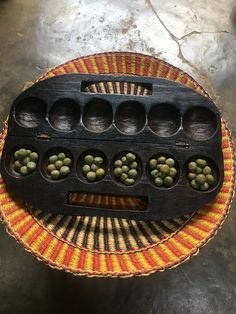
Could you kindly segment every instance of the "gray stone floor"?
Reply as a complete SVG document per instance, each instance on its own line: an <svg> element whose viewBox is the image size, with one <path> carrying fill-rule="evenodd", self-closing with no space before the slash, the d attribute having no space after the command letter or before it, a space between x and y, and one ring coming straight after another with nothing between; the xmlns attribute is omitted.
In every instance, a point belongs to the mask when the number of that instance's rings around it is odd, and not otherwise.
<svg viewBox="0 0 236 314"><path fill-rule="evenodd" d="M188 72L209 92L227 120L235 140L236 136L236 106L234 102L236 95L236 7L235 0L199 0L195 1L189 0L137 0L131 1L99 0L63 0L59 1L49 0L34 1L24 0L0 0L0 67L1 71L0 90L0 124L6 117L12 101L20 91L25 81L33 81L48 68L78 56L105 51L129 51L140 52L158 56ZM0 314L57 313L120 313L124 314L185 313L231 314L236 312L236 210L234 202L228 218L217 235L198 255L175 269L141 278L127 279L91 279L76 277L59 271L53 270L39 262L28 253L7 234L4 226L0 225Z"/></svg>

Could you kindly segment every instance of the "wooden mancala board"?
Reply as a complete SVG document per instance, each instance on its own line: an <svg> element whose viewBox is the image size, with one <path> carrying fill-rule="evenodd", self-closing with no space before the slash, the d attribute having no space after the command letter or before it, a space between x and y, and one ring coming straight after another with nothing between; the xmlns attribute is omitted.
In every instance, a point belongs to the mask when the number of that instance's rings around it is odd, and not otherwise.
<svg viewBox="0 0 236 314"><path fill-rule="evenodd" d="M68 74L51 78L35 84L17 97L11 108L8 124L8 133L5 143L1 163L1 173L8 190L17 199L34 208L38 208L46 212L70 215L105 216L144 220L153 219L157 220L175 217L191 213L213 199L219 191L223 182L223 159L221 147L221 121L219 113L213 102L190 88L169 80L157 78L117 76ZM132 210L117 208L102 208L98 205L71 204L69 196L71 192L86 193L95 193L95 195L105 195L139 197L146 202L145 208ZM198 158L203 158L211 168L216 180L207 191L193 189L188 178L188 164ZM171 186L155 186L148 161L161 156L174 159L177 173ZM135 155L137 176L133 185L127 185L114 175L114 161L125 156L129 151ZM23 175L14 168L14 155L17 150L23 148L38 153L37 168L28 175ZM47 169L50 156L63 152L71 160L70 173L55 180L51 178ZM103 157L102 167L105 172L102 179L89 182L83 172L84 157L88 155ZM113 94L102 93L99 86L112 86ZM143 95L123 94L122 88L137 94L139 89ZM98 86L96 93L90 86Z"/></svg>

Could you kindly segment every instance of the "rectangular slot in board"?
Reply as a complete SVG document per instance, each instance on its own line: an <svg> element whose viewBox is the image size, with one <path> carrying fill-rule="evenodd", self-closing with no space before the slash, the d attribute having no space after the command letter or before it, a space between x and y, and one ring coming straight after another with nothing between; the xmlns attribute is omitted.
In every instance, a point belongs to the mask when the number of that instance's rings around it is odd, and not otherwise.
<svg viewBox="0 0 236 314"><path fill-rule="evenodd" d="M152 84L146 83L123 82L115 81L82 81L81 86L81 91L86 93L113 94L137 95L144 96L148 96L152 95Z"/></svg>
<svg viewBox="0 0 236 314"><path fill-rule="evenodd" d="M148 207L148 201L147 197L142 197L126 196L106 194L87 193L74 191L68 193L67 198L67 204L71 205L80 206L87 206L97 208L102 208L112 210L124 210L145 211Z"/></svg>

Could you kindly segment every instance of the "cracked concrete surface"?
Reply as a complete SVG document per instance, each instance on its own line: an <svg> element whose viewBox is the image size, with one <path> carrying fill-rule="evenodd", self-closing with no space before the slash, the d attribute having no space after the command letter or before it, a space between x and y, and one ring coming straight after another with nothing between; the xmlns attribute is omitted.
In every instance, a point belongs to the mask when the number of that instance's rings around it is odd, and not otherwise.
<svg viewBox="0 0 236 314"><path fill-rule="evenodd" d="M34 1L22 0L1 0L0 5L0 36L1 40L0 53L1 78L0 85L0 124L5 119L13 100L21 90L25 81L33 81L50 67L82 55L106 51L131 51L145 53L162 58L187 72L197 80L210 94L219 107L231 130L234 140L236 136L236 107L234 103L236 94L236 9L235 0L194 0L135 0L131 1L121 0L68 0L55 1L51 0ZM66 313L70 310L82 313L126 313L131 314L178 313L210 313L219 314L236 312L236 248L235 244L236 232L236 216L234 203L228 218L215 238L201 250L200 254L178 268L144 278L138 278L123 280L78 278L65 273L53 270L39 262L24 250L6 233L3 225L0 226L0 314L31 313Z"/></svg>

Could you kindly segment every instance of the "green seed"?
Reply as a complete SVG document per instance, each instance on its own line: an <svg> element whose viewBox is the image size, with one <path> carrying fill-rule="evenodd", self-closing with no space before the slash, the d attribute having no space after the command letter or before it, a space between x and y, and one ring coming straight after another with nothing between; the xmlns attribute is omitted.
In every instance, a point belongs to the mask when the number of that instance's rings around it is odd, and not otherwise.
<svg viewBox="0 0 236 314"><path fill-rule="evenodd" d="M120 178L120 179L123 183L128 177L129 176L125 173L122 173L121 177Z"/></svg>
<svg viewBox="0 0 236 314"><path fill-rule="evenodd" d="M21 162L17 160L14 162L14 170L18 171L22 166Z"/></svg>
<svg viewBox="0 0 236 314"><path fill-rule="evenodd" d="M88 181L92 181L91 182L96 180L96 173L92 171L89 171L86 175Z"/></svg>
<svg viewBox="0 0 236 314"><path fill-rule="evenodd" d="M121 160L117 160L114 162L114 166L120 168L121 168L123 164Z"/></svg>
<svg viewBox="0 0 236 314"><path fill-rule="evenodd" d="M15 161L16 160L20 158L19 154L19 150L15 151L14 156Z"/></svg>
<svg viewBox="0 0 236 314"><path fill-rule="evenodd" d="M138 174L136 169L132 169L128 171L128 177L134 179L136 179Z"/></svg>
<svg viewBox="0 0 236 314"><path fill-rule="evenodd" d="M124 155L121 159L123 165L128 165L129 162L125 156Z"/></svg>
<svg viewBox="0 0 236 314"><path fill-rule="evenodd" d="M58 159L57 155L52 155L51 157L50 155L49 162L51 163L55 163ZM31 156L33 155L31 154L30 159L31 157L31 159L32 161L32 157Z"/></svg>
<svg viewBox="0 0 236 314"><path fill-rule="evenodd" d="M190 173L192 172L188 173L188 179L191 181L196 178L196 174L194 173Z"/></svg>
<svg viewBox="0 0 236 314"><path fill-rule="evenodd" d="M91 168L91 171L96 171L99 167L95 164L93 163L90 168Z"/></svg>
<svg viewBox="0 0 236 314"><path fill-rule="evenodd" d="M96 171L96 175L98 179L102 179L103 178L105 174L105 170L102 168L98 168Z"/></svg>
<svg viewBox="0 0 236 314"><path fill-rule="evenodd" d="M206 160L202 159L200 159L200 158L196 160L197 165L200 167L205 167L207 164Z"/></svg>
<svg viewBox="0 0 236 314"><path fill-rule="evenodd" d="M209 189L209 185L206 181L204 184L200 185L200 189L201 191L205 191Z"/></svg>
<svg viewBox="0 0 236 314"><path fill-rule="evenodd" d="M124 165L125 166L121 166L123 167L121 168L123 173L128 173L129 169L129 167Z"/></svg>
<svg viewBox="0 0 236 314"><path fill-rule="evenodd" d="M21 159L25 159L23 158L27 157L27 153L26 149L20 149L18 152L18 158Z"/></svg>
<svg viewBox="0 0 236 314"><path fill-rule="evenodd" d="M27 157L22 160L22 164L26 166L30 161L30 159L31 158Z"/></svg>
<svg viewBox="0 0 236 314"><path fill-rule="evenodd" d="M157 160L158 163L161 164L165 164L166 160L166 157L162 156L160 156Z"/></svg>
<svg viewBox="0 0 236 314"><path fill-rule="evenodd" d="M130 169L136 169L138 167L138 163L135 161L134 161L130 163L129 166Z"/></svg>
<svg viewBox="0 0 236 314"><path fill-rule="evenodd" d="M57 155L59 160L63 161L66 157L65 153L62 152Z"/></svg>
<svg viewBox="0 0 236 314"><path fill-rule="evenodd" d="M116 167L118 168L115 168L113 172L116 177L120 177L122 174L122 169L120 167Z"/></svg>
<svg viewBox="0 0 236 314"><path fill-rule="evenodd" d="M197 167L196 169L196 173L199 174L203 173L202 172L202 168L201 167Z"/></svg>
<svg viewBox="0 0 236 314"><path fill-rule="evenodd" d="M165 163L170 167L174 167L175 163L174 159L170 158L168 158Z"/></svg>
<svg viewBox="0 0 236 314"><path fill-rule="evenodd" d="M60 178L60 172L57 170L53 170L50 175L53 180L56 180Z"/></svg>
<svg viewBox="0 0 236 314"><path fill-rule="evenodd" d="M134 184L135 182L135 180L131 178L126 178L124 182L126 186L127 184L129 186Z"/></svg>
<svg viewBox="0 0 236 314"><path fill-rule="evenodd" d="M157 160L156 159L152 159L149 161L149 165L151 169L155 169L157 166Z"/></svg>
<svg viewBox="0 0 236 314"><path fill-rule="evenodd" d="M29 150L25 150L27 151L27 156L31 156L29 155L33 152L32 151L28 149Z"/></svg>
<svg viewBox="0 0 236 314"><path fill-rule="evenodd" d="M190 162L188 165L188 167L189 171L194 172L196 172L197 164L194 162Z"/></svg>
<svg viewBox="0 0 236 314"><path fill-rule="evenodd" d="M70 172L70 168L67 166L62 166L60 169L60 174L63 176L67 176Z"/></svg>
<svg viewBox="0 0 236 314"><path fill-rule="evenodd" d="M191 187L194 189L199 189L199 185L197 183L195 179L194 178L191 182Z"/></svg>
<svg viewBox="0 0 236 314"><path fill-rule="evenodd" d="M73 161L69 158L65 158L63 161L63 165L68 166L70 166L72 162Z"/></svg>
<svg viewBox="0 0 236 314"><path fill-rule="evenodd" d="M20 169L20 173L23 175L28 175L29 173L29 171L27 167L26 166L22 166Z"/></svg>
<svg viewBox="0 0 236 314"><path fill-rule="evenodd" d="M31 152L29 158L30 156L30 160L34 162L37 162L38 160L38 153L34 152Z"/></svg>
<svg viewBox="0 0 236 314"><path fill-rule="evenodd" d="M55 165L56 169L60 169L63 165L63 162L61 160L57 160L55 163Z"/></svg>
<svg viewBox="0 0 236 314"><path fill-rule="evenodd" d="M103 158L101 157L96 157L94 158L94 162L97 166L101 166L103 162Z"/></svg>
<svg viewBox="0 0 236 314"><path fill-rule="evenodd" d="M33 171L36 169L36 163L32 161L31 161L27 163L27 166L28 170L32 172Z"/></svg>
<svg viewBox="0 0 236 314"><path fill-rule="evenodd" d="M177 175L177 171L176 168L171 167L170 169L169 176L173 178Z"/></svg>
<svg viewBox="0 0 236 314"><path fill-rule="evenodd" d="M155 178L154 182L156 186L160 187L161 186L163 185L163 180L161 178L157 177L158 178Z"/></svg>
<svg viewBox="0 0 236 314"><path fill-rule="evenodd" d="M90 165L92 165L94 159L92 155L86 155L84 158L84 160L85 164Z"/></svg>
<svg viewBox="0 0 236 314"><path fill-rule="evenodd" d="M158 175L159 171L156 169L155 169L151 171L151 175L153 179L154 177L154 179L158 177Z"/></svg>
<svg viewBox="0 0 236 314"><path fill-rule="evenodd" d="M202 174L198 174L195 179L197 183L197 184L201 185L205 183L206 181L206 177Z"/></svg>
<svg viewBox="0 0 236 314"><path fill-rule="evenodd" d="M206 180L209 185L213 185L215 182L215 177L213 175L209 174L207 175L206 176Z"/></svg>
<svg viewBox="0 0 236 314"><path fill-rule="evenodd" d="M168 175L170 171L170 169L168 165L162 165L160 168L161 173L164 175Z"/></svg>
<svg viewBox="0 0 236 314"><path fill-rule="evenodd" d="M169 187L173 185L173 178L169 176L165 177L163 181L165 186Z"/></svg>
<svg viewBox="0 0 236 314"><path fill-rule="evenodd" d="M211 174L212 171L210 167L209 166L205 166L202 172L205 176L206 175Z"/></svg>
<svg viewBox="0 0 236 314"><path fill-rule="evenodd" d="M82 169L83 169L83 173L86 174L90 171L90 166L88 165L84 165Z"/></svg>
<svg viewBox="0 0 236 314"><path fill-rule="evenodd" d="M135 160L136 158L136 156L132 153L127 153L126 155L126 159L130 162Z"/></svg>
<svg viewBox="0 0 236 314"><path fill-rule="evenodd" d="M164 165L162 164L158 164L156 168L159 170L160 170L160 168Z"/></svg>
<svg viewBox="0 0 236 314"><path fill-rule="evenodd" d="M53 172L51 171L56 170L55 164L49 164L47 168L49 172Z"/></svg>

